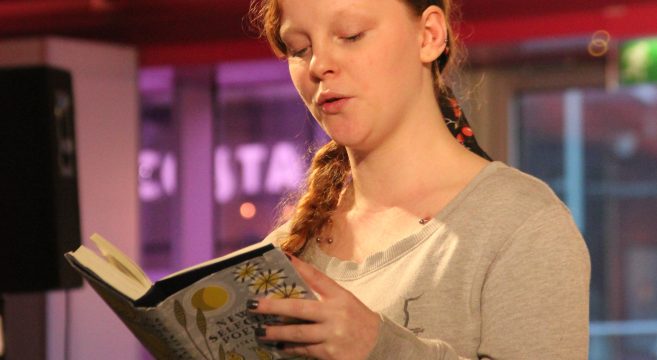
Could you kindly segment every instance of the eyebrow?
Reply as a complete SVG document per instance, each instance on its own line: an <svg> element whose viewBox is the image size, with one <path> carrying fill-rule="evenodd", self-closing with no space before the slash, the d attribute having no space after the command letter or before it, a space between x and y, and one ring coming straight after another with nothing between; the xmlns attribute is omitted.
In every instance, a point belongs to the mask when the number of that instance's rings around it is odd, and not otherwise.
<svg viewBox="0 0 657 360"><path fill-rule="evenodd" d="M330 21L329 26L335 26L339 22L344 21L345 18L354 18L359 19L368 20L368 12L357 8L351 7L345 7L345 8L338 10ZM305 31L299 28L292 25L286 25L286 23L282 23L279 32L279 36L283 39L287 36L294 34L305 34Z"/></svg>
<svg viewBox="0 0 657 360"><path fill-rule="evenodd" d="M279 29L279 34L280 38L284 40L284 39L286 35L303 33L304 32L299 29L292 26L287 26L283 23Z"/></svg>

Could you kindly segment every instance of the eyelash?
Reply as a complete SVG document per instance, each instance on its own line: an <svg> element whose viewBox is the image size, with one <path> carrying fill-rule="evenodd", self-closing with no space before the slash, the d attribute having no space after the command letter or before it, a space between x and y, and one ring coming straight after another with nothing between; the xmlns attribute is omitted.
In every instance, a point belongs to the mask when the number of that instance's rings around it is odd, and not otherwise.
<svg viewBox="0 0 657 360"><path fill-rule="evenodd" d="M348 42L355 42L359 40L364 36L364 32L362 32L349 36L344 37L342 38ZM292 57L301 57L307 52L308 48L308 47L298 50L292 50L289 52L289 56Z"/></svg>
<svg viewBox="0 0 657 360"><path fill-rule="evenodd" d="M362 32L355 34L350 36L344 37L344 39L350 42L354 42L359 40L363 37L364 33Z"/></svg>
<svg viewBox="0 0 657 360"><path fill-rule="evenodd" d="M307 47L299 50L292 50L289 55L292 57L301 57L307 52L308 48Z"/></svg>

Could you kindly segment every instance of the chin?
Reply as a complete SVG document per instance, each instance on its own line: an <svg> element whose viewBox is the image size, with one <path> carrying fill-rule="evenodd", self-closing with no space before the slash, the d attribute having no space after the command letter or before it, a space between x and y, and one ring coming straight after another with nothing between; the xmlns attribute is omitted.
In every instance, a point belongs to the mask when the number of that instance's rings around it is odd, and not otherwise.
<svg viewBox="0 0 657 360"><path fill-rule="evenodd" d="M352 151L359 152L359 153L368 152L372 150L372 146L365 142L366 141L351 139L340 139L332 138L337 144L343 146Z"/></svg>
<svg viewBox="0 0 657 360"><path fill-rule="evenodd" d="M353 123L349 124L344 121L347 119L339 119L342 123L336 123L328 124L325 122L320 124L321 126L329 137L338 144L354 150L360 150L368 147L367 143L371 143L371 134L367 129L361 126L353 126Z"/></svg>
<svg viewBox="0 0 657 360"><path fill-rule="evenodd" d="M358 146L362 139L352 133L340 131L332 131L325 129L326 134L334 141L340 145L350 147Z"/></svg>

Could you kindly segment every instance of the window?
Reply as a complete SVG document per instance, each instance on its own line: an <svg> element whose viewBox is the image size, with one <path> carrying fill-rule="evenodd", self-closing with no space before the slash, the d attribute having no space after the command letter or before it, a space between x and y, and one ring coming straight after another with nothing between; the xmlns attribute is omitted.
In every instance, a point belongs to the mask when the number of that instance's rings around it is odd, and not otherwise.
<svg viewBox="0 0 657 360"><path fill-rule="evenodd" d="M284 217L289 208L279 207L281 200L296 193L304 178L310 157L308 149L326 141L326 137L306 110L290 80L286 63L276 60L262 60L183 68L169 67L142 69L140 74L141 108L141 149L139 159L141 214L142 265L155 279L176 270L219 256L263 239L272 229L277 218Z"/></svg>
<svg viewBox="0 0 657 360"><path fill-rule="evenodd" d="M599 88L575 88L560 90L539 90L519 91L514 100L516 114L518 167L546 181L569 207L588 244L592 263L591 294L591 339L590 358L595 359L657 359L657 111L657 85L644 85L609 91Z"/></svg>

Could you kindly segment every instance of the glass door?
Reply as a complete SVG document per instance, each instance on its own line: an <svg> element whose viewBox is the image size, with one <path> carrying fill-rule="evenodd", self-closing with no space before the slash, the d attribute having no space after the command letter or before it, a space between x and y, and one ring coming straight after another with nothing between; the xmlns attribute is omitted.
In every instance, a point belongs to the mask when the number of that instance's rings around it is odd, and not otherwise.
<svg viewBox="0 0 657 360"><path fill-rule="evenodd" d="M519 168L546 181L569 207L588 244L592 265L591 292L591 359L657 359L657 85L642 85L608 91L599 87L519 90L513 98L514 123L515 157Z"/></svg>

